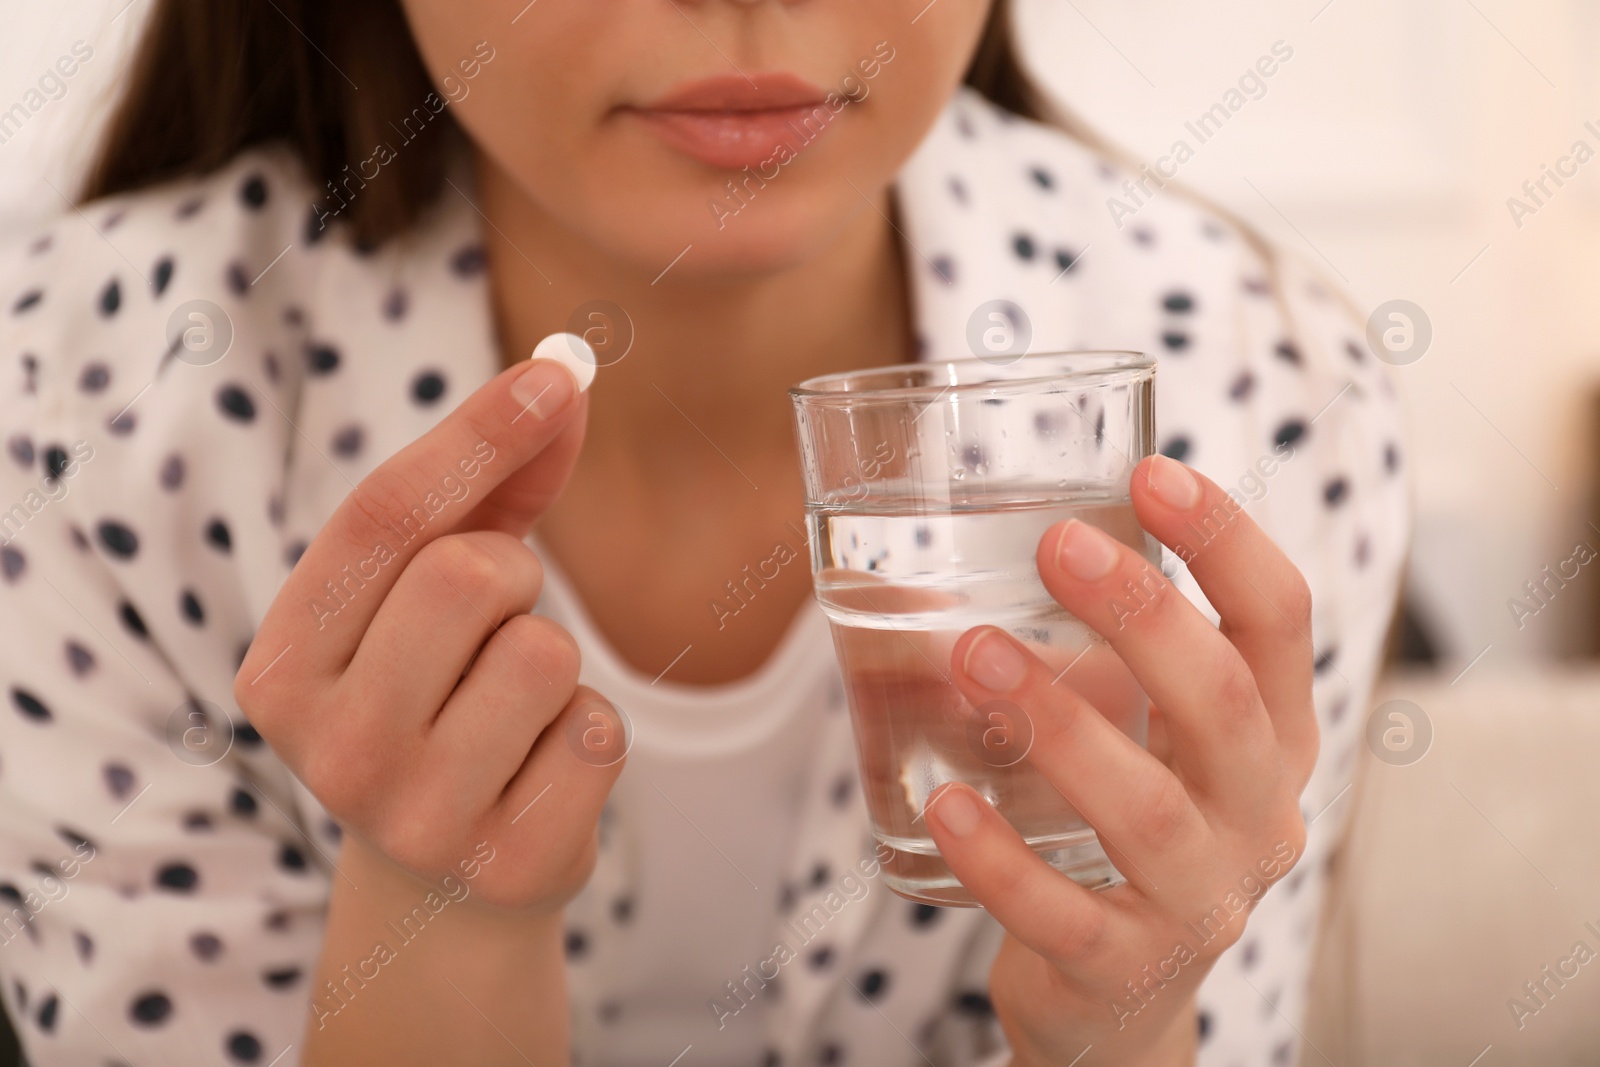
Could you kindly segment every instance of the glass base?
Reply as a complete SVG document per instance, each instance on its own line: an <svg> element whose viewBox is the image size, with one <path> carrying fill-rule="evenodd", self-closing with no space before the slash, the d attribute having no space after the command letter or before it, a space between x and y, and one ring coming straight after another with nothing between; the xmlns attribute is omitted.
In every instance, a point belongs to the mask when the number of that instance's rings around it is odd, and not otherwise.
<svg viewBox="0 0 1600 1067"><path fill-rule="evenodd" d="M882 866L885 884L898 895L917 902L936 906L981 907L979 903L955 877L930 842L874 836L892 853ZM1109 860L1092 828L1063 834L1028 839L1028 843L1047 864L1087 888L1104 891L1126 881Z"/></svg>

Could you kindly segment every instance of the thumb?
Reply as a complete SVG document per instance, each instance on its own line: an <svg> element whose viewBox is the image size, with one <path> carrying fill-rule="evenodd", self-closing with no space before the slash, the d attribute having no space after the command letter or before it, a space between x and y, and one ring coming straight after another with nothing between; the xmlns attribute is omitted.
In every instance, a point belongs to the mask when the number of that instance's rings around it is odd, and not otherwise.
<svg viewBox="0 0 1600 1067"><path fill-rule="evenodd" d="M568 481L580 452L586 430L589 394L581 393L563 428L544 448L502 481L469 513L464 522L463 528L504 532L522 539L532 529L536 521L557 499Z"/></svg>
<svg viewBox="0 0 1600 1067"><path fill-rule="evenodd" d="M514 396L533 388L528 381L541 376L530 371L530 366L554 372L558 367L566 372L561 385L577 398L556 433L541 448L514 468L466 518L466 528L508 533L521 539L527 535L540 515L557 499L569 478L581 449L587 421L587 388L593 381L597 364L594 351L583 337L566 332L548 335L536 345L529 360L507 370L500 378L512 380ZM528 407L537 410L540 398L536 396L527 398Z"/></svg>

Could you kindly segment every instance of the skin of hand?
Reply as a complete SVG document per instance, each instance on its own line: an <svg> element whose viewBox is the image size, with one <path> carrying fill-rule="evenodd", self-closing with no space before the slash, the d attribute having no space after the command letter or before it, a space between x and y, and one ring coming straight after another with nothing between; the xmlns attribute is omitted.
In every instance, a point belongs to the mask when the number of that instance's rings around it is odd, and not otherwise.
<svg viewBox="0 0 1600 1067"><path fill-rule="evenodd" d="M1103 636L1157 706L1164 760L1128 738L1024 646L996 627L974 627L951 650L952 677L973 707L996 700L1012 701L1033 727L1028 758L1095 828L1126 883L1104 892L1089 891L1051 868L1030 849L1005 819L964 783L948 783L929 800L927 820L940 851L957 877L1008 931L990 975L991 996L1018 1067L1069 1063L1118 1065L1193 1062L1193 994L1220 954L1240 937L1252 906L1301 857L1307 832L1297 801L1315 765L1319 739L1312 698L1311 597L1299 571L1221 488L1174 460L1158 456L1142 461L1132 477L1132 500L1141 525L1181 557L1222 620L1216 628L1140 554L1080 521L1055 525L1042 537L1035 562L1046 587L1061 605Z"/></svg>
<svg viewBox="0 0 1600 1067"><path fill-rule="evenodd" d="M541 587L541 564L523 539L569 475L583 437L588 402L568 370L552 360L536 360L510 368L480 388L431 430L374 470L351 492L301 557L267 612L235 680L235 700L274 750L360 845L425 881L471 876L473 893L464 906L555 913L584 885L595 861L598 814L621 768L627 740L619 718L600 695L576 684L580 656L574 639L550 620L529 613Z"/></svg>

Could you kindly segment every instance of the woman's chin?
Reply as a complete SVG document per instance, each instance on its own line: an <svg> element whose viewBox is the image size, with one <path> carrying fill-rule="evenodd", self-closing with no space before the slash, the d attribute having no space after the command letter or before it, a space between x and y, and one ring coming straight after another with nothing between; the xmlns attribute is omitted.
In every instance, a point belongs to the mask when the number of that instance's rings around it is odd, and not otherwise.
<svg viewBox="0 0 1600 1067"><path fill-rule="evenodd" d="M750 281L796 269L828 252L869 205L852 192L848 201L836 196L809 195L798 189L783 197L774 195L715 212L706 206L706 195L688 196L672 204L652 205L630 219L614 214L605 221L614 255L644 269L652 267L662 272L658 285L675 281Z"/></svg>

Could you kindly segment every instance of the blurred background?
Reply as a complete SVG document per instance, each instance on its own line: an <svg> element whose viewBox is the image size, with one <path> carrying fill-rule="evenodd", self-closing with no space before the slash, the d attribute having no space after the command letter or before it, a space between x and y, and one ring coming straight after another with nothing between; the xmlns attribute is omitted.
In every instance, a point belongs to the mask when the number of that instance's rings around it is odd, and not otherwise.
<svg viewBox="0 0 1600 1067"><path fill-rule="evenodd" d="M1019 0L1023 35L1038 74L1065 104L1138 158L1151 161L1196 138L1187 130L1280 41L1294 54L1179 170L1177 181L1217 201L1323 269L1366 314L1395 299L1415 304L1432 340L1394 373L1408 409L1416 533L1394 664L1369 710L1385 723L1408 722L1412 741L1398 749L1376 743L1350 796L1352 827L1323 929L1316 1004L1299 1062L1354 1067L1600 1065L1600 962L1571 964L1578 942L1600 955L1600 674L1591 666L1600 644L1600 462L1600 4L1593 0L1240 0L1215 5L1162 0ZM67 204L144 9L143 0L79 0L51 5L0 0L0 238ZM61 98L8 114L61 55L83 61Z"/></svg>

